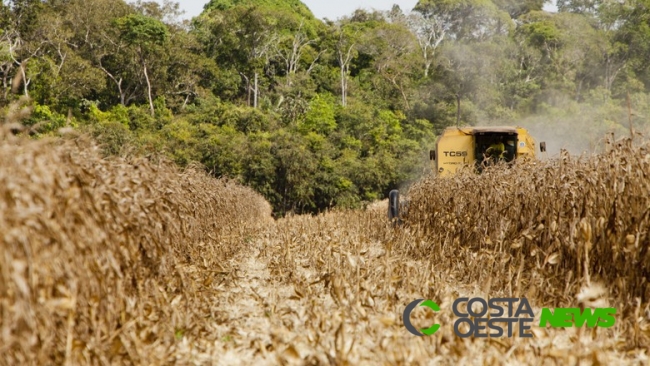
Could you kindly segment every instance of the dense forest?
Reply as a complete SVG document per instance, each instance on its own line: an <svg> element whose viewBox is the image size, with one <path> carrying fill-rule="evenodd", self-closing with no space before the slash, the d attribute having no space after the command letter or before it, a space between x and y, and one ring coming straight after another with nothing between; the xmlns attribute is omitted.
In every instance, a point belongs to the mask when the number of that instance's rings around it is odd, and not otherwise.
<svg viewBox="0 0 650 366"><path fill-rule="evenodd" d="M357 11L341 19L320 21L298 0L211 0L201 15L189 21L181 21L178 4L171 2L104 0L4 0L0 6L0 113L5 121L18 120L33 137L56 135L63 126L90 132L101 143L106 154L164 154L182 166L198 162L215 176L233 178L261 192L272 204L277 214L315 212L336 206L353 207L385 196L388 191L427 172L427 151L434 146L436 136L447 126L461 124L524 124L549 141L573 141L573 148L592 148L598 135L607 131L626 132L630 122L637 131L647 131L650 108L650 0L559 0L557 14L543 11L544 0L420 0L413 10L395 7L387 12Z"/></svg>

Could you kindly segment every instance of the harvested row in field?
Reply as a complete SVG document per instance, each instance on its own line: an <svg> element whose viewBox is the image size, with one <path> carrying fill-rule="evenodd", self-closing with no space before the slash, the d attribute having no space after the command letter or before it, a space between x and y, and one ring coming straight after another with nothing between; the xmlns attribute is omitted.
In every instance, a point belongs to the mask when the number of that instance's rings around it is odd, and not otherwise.
<svg viewBox="0 0 650 366"><path fill-rule="evenodd" d="M154 164L145 159L102 159L93 145L78 139L64 143L38 142L0 135L0 355L0 363L12 365L41 364L102 364L115 363L156 364L173 362L177 338L201 322L214 304L209 303L211 284L226 280L230 272L226 262L242 247L240 243L253 238L260 228L272 221L270 206L256 192L227 181L216 180L195 169L179 171L170 164Z"/></svg>
<svg viewBox="0 0 650 366"><path fill-rule="evenodd" d="M526 294L536 314L531 338L511 337L462 339L455 334L452 304L459 297L506 297L511 290L490 285L487 277L475 282L470 276L486 268L477 267L469 270L463 266L461 255L472 255L459 249L459 257L444 258L432 253L415 254L409 249L428 241L421 232L405 228L395 228L387 223L386 211L373 208L366 211L332 212L314 217L298 216L279 220L266 239L257 245L258 254L255 263L268 262L266 273L253 270L245 282L254 284L246 301L234 300L228 325L219 328L230 341L217 343L212 355L229 354L227 364L286 365L559 365L638 365L647 360L643 349L648 346L647 339L638 337L639 345L633 347L634 338L623 323L608 329L555 329L539 327L541 304L554 290L547 288ZM434 300L441 307L439 312L421 309L412 312L411 321L418 330L439 323L440 329L430 337L414 337L404 327L402 317L406 304L421 298ZM563 305L593 307L608 301L608 297L596 283L582 286L579 293L548 305L554 308ZM232 286L232 291L238 291L239 286ZM506 268L509 264L495 263ZM639 322L639 329L647 329Z"/></svg>

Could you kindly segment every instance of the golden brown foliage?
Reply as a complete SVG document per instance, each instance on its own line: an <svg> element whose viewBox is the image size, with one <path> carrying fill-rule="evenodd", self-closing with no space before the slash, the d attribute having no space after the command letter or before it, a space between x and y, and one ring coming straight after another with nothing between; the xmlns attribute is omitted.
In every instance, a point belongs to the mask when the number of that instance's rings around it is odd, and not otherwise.
<svg viewBox="0 0 650 366"><path fill-rule="evenodd" d="M558 297L551 285L535 288L523 282L533 274L529 272L520 274L522 296L527 296L536 315L533 325L534 338L461 339L454 334L451 306L455 299L462 296L500 297L515 294L519 268L513 259L483 250L477 253L457 247L457 256L441 256L435 250L435 239L408 228L395 229L386 223L386 210L371 209L365 212L336 212L314 217L292 217L280 220L265 242L259 243L258 261L268 261L268 266L250 266L249 288L239 298L248 300L236 303L256 303L256 307L237 307L244 316L240 319L232 318L232 328L222 330L233 337L230 341L218 344L223 349L213 354L228 354L222 364L347 365L458 365L471 364L492 365L501 364L566 365L643 364L648 361L643 350L648 344L648 319L642 307L634 314L619 314L616 327L608 329L547 329L537 327L541 307L594 307L606 304L617 307L618 303L611 301L604 287L595 282ZM401 318L405 305L418 298L434 299L443 310L438 313L420 309L413 312L412 321L417 328L427 327L434 323L441 324L440 330L432 337L414 337L404 329ZM637 328L637 337L631 332L630 325ZM512 286L497 286L512 281Z"/></svg>
<svg viewBox="0 0 650 366"><path fill-rule="evenodd" d="M534 291L541 305L570 306L581 286L588 286L593 282L605 283L623 319L638 309L638 305L650 303L650 236L648 232L650 225L650 144L634 147L630 140L626 140L606 154L590 157L571 157L564 151L558 160L522 163L509 169L492 169L477 177L468 171L449 179L426 178L409 191L409 209L406 220L407 226L419 236L427 238L426 244L406 247L410 257L434 255L438 258L457 261L456 269L463 273L467 281L482 281L490 278L492 287L507 289L514 296L526 295L526 291ZM640 335L633 325L629 325L635 341Z"/></svg>
<svg viewBox="0 0 650 366"><path fill-rule="evenodd" d="M201 307L187 308L181 305L193 302L203 304L204 282L222 280L231 270L223 264L240 249L243 240L271 221L269 205L253 191L230 182L216 180L194 169L181 172L168 164L155 165L144 159L124 160L105 160L100 158L94 146L79 140L61 145L0 136L0 363L15 365L24 364L61 364L66 360L76 364L122 362L127 359L136 364L169 362L176 333L192 328L201 320ZM200 278L195 277L196 271L202 271Z"/></svg>
<svg viewBox="0 0 650 366"><path fill-rule="evenodd" d="M413 256L435 253L440 258L458 257L460 251L479 255L484 265L492 267L493 260L514 261L516 267L523 261L523 271L528 275L521 279L519 287L524 288L533 285L553 289L556 296L575 294L578 287L593 280L606 281L619 302L632 303L636 297L646 304L650 299L650 284L646 279L650 271L650 236L647 231L650 224L650 157L647 145L635 149L628 141L608 154L585 158L572 157L565 153L557 160L519 164L511 169L493 169L477 177L465 173L453 179L427 179L411 189L409 210L407 218L408 225L430 241L432 246L410 248ZM504 273L486 273L500 282L493 285L505 287L514 285ZM541 283L541 278L552 282Z"/></svg>

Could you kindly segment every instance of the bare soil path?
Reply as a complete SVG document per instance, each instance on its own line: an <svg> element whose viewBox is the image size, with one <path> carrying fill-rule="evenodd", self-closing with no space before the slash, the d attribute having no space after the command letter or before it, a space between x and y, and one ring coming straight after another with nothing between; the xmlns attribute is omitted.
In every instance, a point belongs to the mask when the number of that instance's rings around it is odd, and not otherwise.
<svg viewBox="0 0 650 366"><path fill-rule="evenodd" d="M417 298L426 297L435 299L442 308L449 309L454 299L461 296L494 296L505 289L491 289L489 281L466 284L462 274L445 267L431 267L430 258L410 259L391 249L391 242L406 240L394 231L376 228L374 218L362 212L308 217L296 217L280 220L236 256L231 263L235 277L218 299L224 319L217 329L220 339L209 348L210 358L204 358L202 364L231 365L393 365L486 364L577 365L620 364L648 365L648 359L641 349L619 352L621 336L612 331L582 332L576 329L559 330L535 329L534 338L460 339L453 332L453 314L435 314L422 310L414 311L412 319L416 327L427 327L434 322L442 325L440 331L431 337L415 337L406 332L401 323L401 312L406 304Z"/></svg>

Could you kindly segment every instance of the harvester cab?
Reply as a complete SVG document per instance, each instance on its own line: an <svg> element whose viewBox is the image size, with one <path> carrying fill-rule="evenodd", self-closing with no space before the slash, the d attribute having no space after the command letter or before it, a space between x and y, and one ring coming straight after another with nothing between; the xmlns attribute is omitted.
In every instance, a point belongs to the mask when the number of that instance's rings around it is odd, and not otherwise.
<svg viewBox="0 0 650 366"><path fill-rule="evenodd" d="M475 135L476 167L477 171L482 172L483 168L489 165L501 162L511 163L515 161L517 150L517 137L513 133L493 132L482 132L482 133Z"/></svg>

